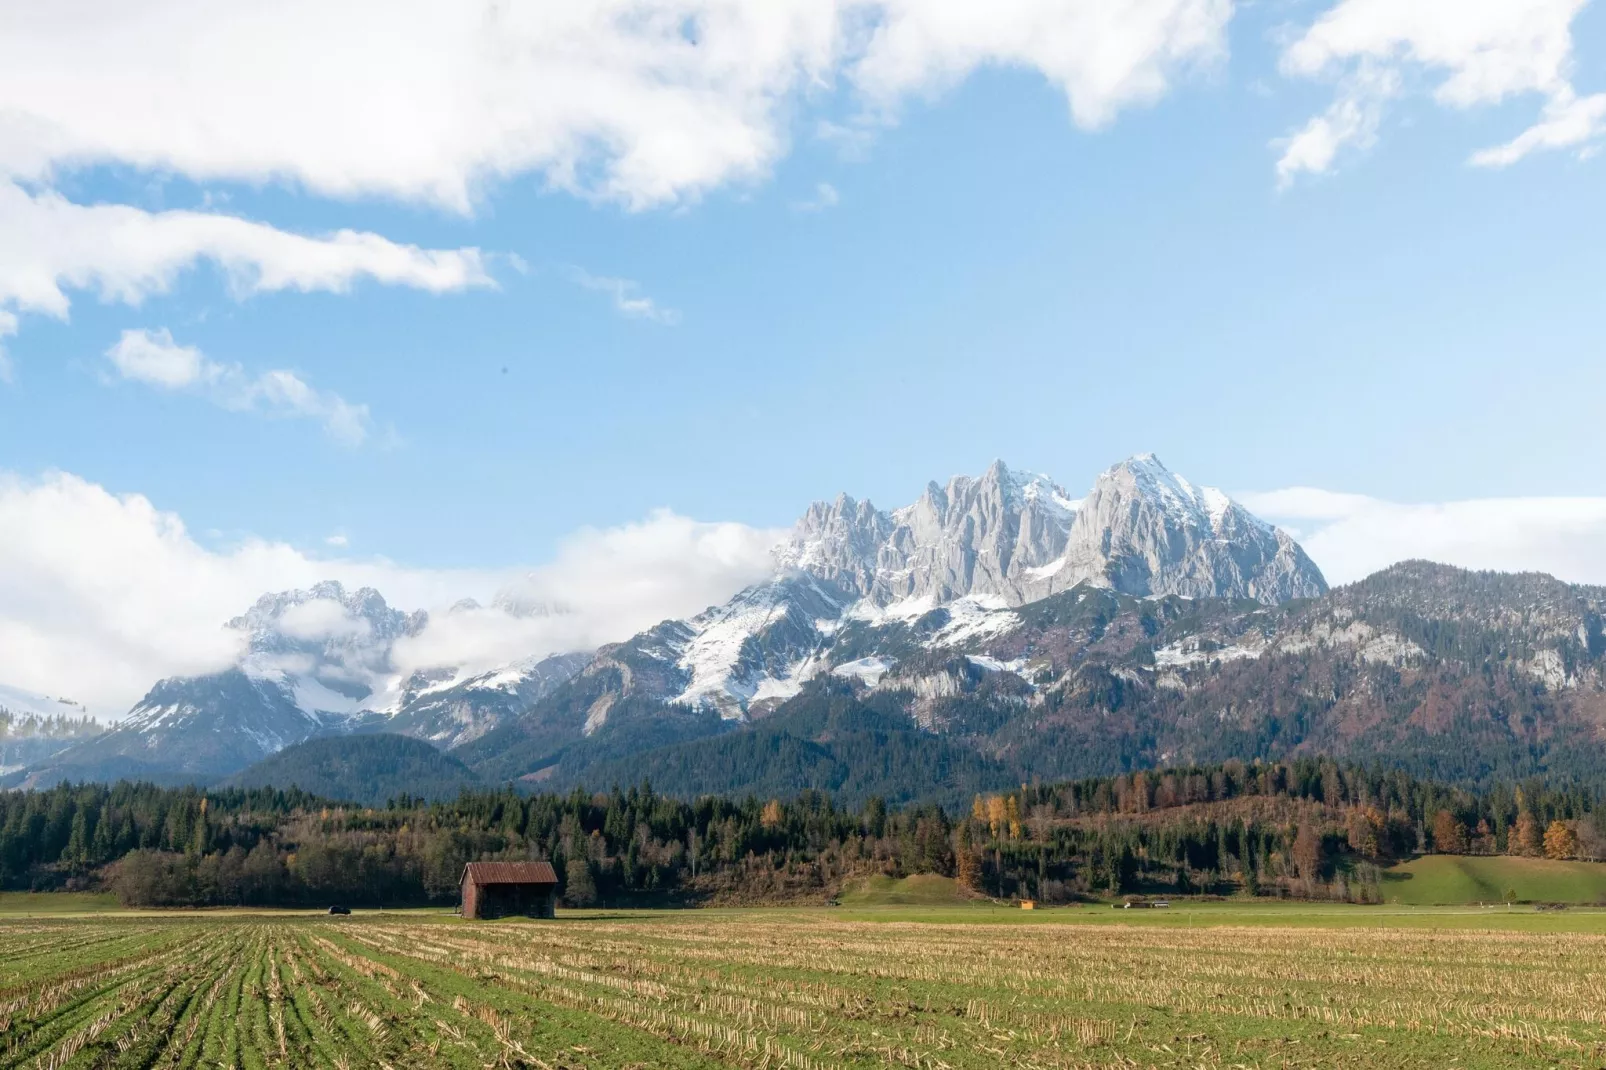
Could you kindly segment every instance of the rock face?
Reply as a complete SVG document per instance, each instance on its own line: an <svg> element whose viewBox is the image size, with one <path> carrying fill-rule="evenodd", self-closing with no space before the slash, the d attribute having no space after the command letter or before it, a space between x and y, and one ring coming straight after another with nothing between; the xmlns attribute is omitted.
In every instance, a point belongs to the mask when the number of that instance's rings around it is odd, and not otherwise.
<svg viewBox="0 0 1606 1070"><path fill-rule="evenodd" d="M1030 601L1088 582L1131 595L1247 599L1271 605L1299 598L1321 597L1328 587L1319 569L1287 533L1261 521L1216 488L1196 487L1170 471L1152 455L1142 455L1118 464L1102 474L1077 512L1063 556L1045 582L1030 589Z"/></svg>
<svg viewBox="0 0 1606 1070"><path fill-rule="evenodd" d="M568 653L524 660L500 669L457 682L455 672L443 672L441 680L430 679L430 674L418 673L407 683L399 709L389 718L370 718L365 727L420 738L449 751L470 742L516 717L588 665L594 656L589 653Z"/></svg>
<svg viewBox="0 0 1606 1070"><path fill-rule="evenodd" d="M1086 584L1138 597L1176 596L1256 601L1268 605L1326 593L1322 574L1288 535L1261 521L1220 491L1194 486L1146 454L1118 464L1100 475L1087 499L1077 502L1047 476L1014 471L997 461L980 477L957 476L941 486L932 482L916 503L889 513L845 495L811 505L775 553L778 576L692 618L661 625L600 657L597 665L629 655L618 694L716 711L726 722L761 715L800 693L810 680L863 656L853 646L867 631L894 625L920 631L919 643L932 650L994 635L1019 623L1010 610ZM603 722L614 698L593 699L583 722L588 736Z"/></svg>
<svg viewBox="0 0 1606 1070"><path fill-rule="evenodd" d="M808 509L776 556L782 569L797 569L836 584L879 606L910 599L926 599L937 605L968 595L994 595L1015 603L1026 599L1028 590L1039 578L1034 571L1057 560L1064 552L1078 505L1047 477L1010 471L1002 462L996 462L980 478L954 477L944 487L932 482L916 503L888 514L844 495L829 503L817 502Z"/></svg>
<svg viewBox="0 0 1606 1070"><path fill-rule="evenodd" d="M812 505L777 552L777 564L838 584L880 607L914 599L940 605L965 597L996 597L1013 606L1035 601L1086 582L1134 595L1240 598L1274 604L1294 598L1320 596L1328 588L1319 570L1287 534L1261 521L1217 489L1196 487L1168 470L1151 454L1124 461L1100 475L1088 497L1078 503L1046 476L1014 472L998 461L981 478L955 477L944 488L932 483L914 505L888 513L846 496Z"/></svg>
<svg viewBox="0 0 1606 1070"><path fill-rule="evenodd" d="M207 676L169 679L159 682L124 719L102 735L56 755L50 763L56 779L189 778L198 783L243 768L291 744L343 727L345 716L301 708L293 689L282 681L253 676L238 668Z"/></svg>

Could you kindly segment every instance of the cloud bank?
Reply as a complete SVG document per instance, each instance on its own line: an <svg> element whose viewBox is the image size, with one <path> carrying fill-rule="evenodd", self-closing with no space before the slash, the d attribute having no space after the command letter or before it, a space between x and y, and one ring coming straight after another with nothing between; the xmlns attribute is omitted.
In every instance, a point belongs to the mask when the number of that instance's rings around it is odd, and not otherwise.
<svg viewBox="0 0 1606 1070"><path fill-rule="evenodd" d="M331 197L385 196L468 211L486 182L522 173L540 173L555 187L637 208L687 199L729 182L761 178L787 147L787 123L798 98L845 79L875 108L890 109L906 97L937 92L985 65L1036 70L1062 90L1078 123L1091 128L1163 94L1179 71L1222 56L1231 0L1004 0L984 5L958 0L604 0L585 3L464 4L453 0L290 0L267 7L164 0L132 5L100 0L62 0L0 11L0 173L43 182L61 169L108 162L209 180L287 181Z"/></svg>
<svg viewBox="0 0 1606 1070"><path fill-rule="evenodd" d="M431 627L396 650L400 670L458 662L487 669L520 657L587 648L622 639L667 618L689 615L721 601L770 570L768 551L780 534L733 524L705 524L664 511L620 528L579 531L563 543L552 561L532 569L470 571L411 568L381 559L322 556L279 542L252 539L220 550L199 544L178 516L137 495L118 495L73 475L58 473L35 480L0 474L0 681L26 690L74 698L102 717L120 717L158 678L218 671L239 658L241 636L222 627L267 592L306 588L324 579L377 588L394 607L431 610ZM445 611L467 596L486 606Z"/></svg>
<svg viewBox="0 0 1606 1070"><path fill-rule="evenodd" d="M1351 582L1402 560L1421 558L1472 569L1546 572L1569 582L1606 585L1606 497L1477 499L1442 503L1407 504L1311 488L1289 488L1276 491L1235 495L1250 510L1291 530L1333 585Z"/></svg>

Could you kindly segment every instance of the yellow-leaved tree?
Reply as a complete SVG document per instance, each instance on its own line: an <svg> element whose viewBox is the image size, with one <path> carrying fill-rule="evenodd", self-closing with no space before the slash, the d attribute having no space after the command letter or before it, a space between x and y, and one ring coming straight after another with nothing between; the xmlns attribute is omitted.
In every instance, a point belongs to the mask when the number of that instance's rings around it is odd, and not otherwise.
<svg viewBox="0 0 1606 1070"><path fill-rule="evenodd" d="M1545 832L1543 843L1544 854L1547 858L1558 860L1573 858L1578 852L1578 838L1572 827L1563 821L1558 820L1552 822Z"/></svg>

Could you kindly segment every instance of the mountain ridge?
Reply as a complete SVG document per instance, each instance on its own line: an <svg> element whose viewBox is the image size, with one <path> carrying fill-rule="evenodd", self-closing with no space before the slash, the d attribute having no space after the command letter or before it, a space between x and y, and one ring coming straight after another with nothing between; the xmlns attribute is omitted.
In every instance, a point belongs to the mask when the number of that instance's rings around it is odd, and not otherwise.
<svg viewBox="0 0 1606 1070"><path fill-rule="evenodd" d="M53 758L60 770L81 775L133 762L196 776L224 776L286 747L322 735L403 732L512 773L511 753L527 756L518 778L584 766L594 752L684 743L771 716L818 678L865 679L884 663L895 679L908 668L889 653L899 643L934 651L976 646L1021 626L1021 609L1065 591L1094 587L1140 597L1228 597L1268 604L1327 591L1322 574L1289 536L1255 517L1221 492L1192 484L1147 454L1106 469L1080 502L1051 479L994 462L983 474L930 483L916 502L888 512L845 495L809 506L775 552L775 575L687 618L670 620L596 652L531 658L476 675L448 666L398 674L391 651L427 626L428 614L391 608L376 590L323 582L305 590L268 594L224 626L240 634L244 651L235 666L217 675L159 682L122 724Z"/></svg>

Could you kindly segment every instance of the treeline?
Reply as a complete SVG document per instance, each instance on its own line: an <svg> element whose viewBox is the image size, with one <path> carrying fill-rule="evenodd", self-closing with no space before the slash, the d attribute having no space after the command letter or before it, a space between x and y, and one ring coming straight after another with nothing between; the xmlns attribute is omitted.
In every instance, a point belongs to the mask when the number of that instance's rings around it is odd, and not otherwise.
<svg viewBox="0 0 1606 1070"><path fill-rule="evenodd" d="M0 794L0 886L8 888L114 888L126 903L144 905L395 905L455 902L462 864L475 860L551 859L570 905L769 901L826 898L854 876L935 873L951 876L978 894L1060 901L1098 895L1150 892L1278 895L1377 901L1382 865L1420 852L1480 852L1606 858L1606 807L1580 789L1552 790L1539 783L1502 786L1480 793L1321 760L1166 769L979 796L958 814L933 805L893 809L877 798L851 810L814 791L786 801L708 797L690 803L658 794L649 787L526 797L510 791L464 794L449 803L399 797L380 809L334 803L298 791L169 789L126 783Z"/></svg>
<svg viewBox="0 0 1606 1070"><path fill-rule="evenodd" d="M105 727L88 714L71 715L64 712L52 714L26 713L22 715L0 705L0 740L44 738L48 739L84 737L99 734Z"/></svg>

